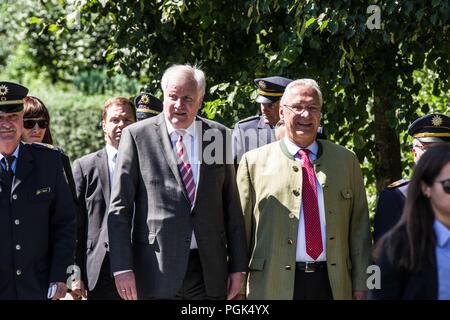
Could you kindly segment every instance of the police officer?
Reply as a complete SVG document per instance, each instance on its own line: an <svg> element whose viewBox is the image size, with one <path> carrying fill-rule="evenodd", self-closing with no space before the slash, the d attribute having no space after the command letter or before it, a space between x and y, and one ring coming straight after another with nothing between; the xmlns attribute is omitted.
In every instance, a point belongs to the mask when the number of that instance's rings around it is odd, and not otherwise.
<svg viewBox="0 0 450 320"><path fill-rule="evenodd" d="M25 144L20 141L23 128L23 98L28 94L28 89L16 83L0 81L0 280L0 299L58 299L64 297L67 290L66 282L68 278L67 270L74 262L76 234L76 220L74 204L64 172L60 153L41 144Z"/></svg>
<svg viewBox="0 0 450 320"><path fill-rule="evenodd" d="M253 80L257 86L257 96L255 101L260 104L260 108L261 114L244 119L238 122L235 126L233 132L233 155L235 164L238 164L243 154L248 151L262 146L269 143L276 141L274 127L280 119L279 112L279 103L286 87L292 80L279 76L272 76L274 77L260 78Z"/></svg>
<svg viewBox="0 0 450 320"><path fill-rule="evenodd" d="M433 144L445 142L450 142L450 118L442 114L434 113L423 116L415 120L408 129L408 134L413 137L413 141L412 150L414 158L414 162L417 163L422 155ZM405 179L401 179L391 184L380 193L374 220L374 240L375 242L398 222L402 213L407 193L408 185L409 181Z"/></svg>
<svg viewBox="0 0 450 320"><path fill-rule="evenodd" d="M137 96L134 101L136 108L136 114L137 122L157 115L163 111L163 105L162 101L150 93L144 92Z"/></svg>

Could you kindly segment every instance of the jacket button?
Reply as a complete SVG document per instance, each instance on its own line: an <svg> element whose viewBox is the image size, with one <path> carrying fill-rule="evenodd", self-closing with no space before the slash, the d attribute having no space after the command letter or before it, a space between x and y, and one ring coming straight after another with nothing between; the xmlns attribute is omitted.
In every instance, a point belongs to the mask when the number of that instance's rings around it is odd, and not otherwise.
<svg viewBox="0 0 450 320"><path fill-rule="evenodd" d="M290 220L291 218L292 220L295 216L295 214L291 213L289 215Z"/></svg>
<svg viewBox="0 0 450 320"><path fill-rule="evenodd" d="M12 197L13 200L17 200L18 197L17 194L14 194Z"/></svg>
<svg viewBox="0 0 450 320"><path fill-rule="evenodd" d="M294 166L292 167L294 172L298 172L299 170L300 169L296 166Z"/></svg>
<svg viewBox="0 0 450 320"><path fill-rule="evenodd" d="M16 250L21 250L21 248L20 244L18 244L15 246Z"/></svg>
<svg viewBox="0 0 450 320"><path fill-rule="evenodd" d="M299 195L299 191L295 190L292 191L292 192L294 196L298 197Z"/></svg>
<svg viewBox="0 0 450 320"><path fill-rule="evenodd" d="M285 268L287 270L291 270L291 266L290 265L286 265Z"/></svg>
<svg viewBox="0 0 450 320"><path fill-rule="evenodd" d="M287 243L290 245L291 245L295 242L291 239L288 239Z"/></svg>
<svg viewBox="0 0 450 320"><path fill-rule="evenodd" d="M20 224L20 220L19 219L15 219L14 221L15 225L19 225Z"/></svg>
<svg viewBox="0 0 450 320"><path fill-rule="evenodd" d="M20 271L22 270L18 269L16 271L16 275L20 276L22 272Z"/></svg>

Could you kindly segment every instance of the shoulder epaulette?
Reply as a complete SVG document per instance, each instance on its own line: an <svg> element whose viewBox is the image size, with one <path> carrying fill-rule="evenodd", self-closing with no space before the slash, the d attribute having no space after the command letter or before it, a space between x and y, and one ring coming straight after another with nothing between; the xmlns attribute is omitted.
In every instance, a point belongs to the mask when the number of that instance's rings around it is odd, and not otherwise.
<svg viewBox="0 0 450 320"><path fill-rule="evenodd" d="M392 189L397 188L409 183L409 180L403 179L399 179L401 180L398 180L388 185L387 188Z"/></svg>
<svg viewBox="0 0 450 320"><path fill-rule="evenodd" d="M256 115L254 116L253 116L243 119L237 122L239 123L239 124L255 120L258 120L259 121L260 116Z"/></svg>
<svg viewBox="0 0 450 320"><path fill-rule="evenodd" d="M43 143L33 142L35 143L31 143L31 146L35 147L35 148L51 150L61 152L63 151L59 148L51 144Z"/></svg>

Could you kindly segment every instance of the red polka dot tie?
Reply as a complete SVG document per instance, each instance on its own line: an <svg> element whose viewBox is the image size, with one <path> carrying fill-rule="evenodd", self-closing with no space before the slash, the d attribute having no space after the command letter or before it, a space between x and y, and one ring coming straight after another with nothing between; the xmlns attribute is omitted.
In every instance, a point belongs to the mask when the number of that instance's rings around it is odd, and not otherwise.
<svg viewBox="0 0 450 320"><path fill-rule="evenodd" d="M310 152L308 149L300 149L299 152L302 162L302 171L303 175L302 192L303 208L305 227L306 253L315 261L323 251L322 237L321 233L320 218L315 176L313 166L308 156Z"/></svg>

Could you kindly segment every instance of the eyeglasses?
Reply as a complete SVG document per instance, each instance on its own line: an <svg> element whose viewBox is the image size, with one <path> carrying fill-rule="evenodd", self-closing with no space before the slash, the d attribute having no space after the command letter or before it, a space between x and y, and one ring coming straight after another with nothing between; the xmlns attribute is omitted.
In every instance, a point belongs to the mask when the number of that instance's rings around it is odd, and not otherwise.
<svg viewBox="0 0 450 320"><path fill-rule="evenodd" d="M313 115L320 113L320 109L318 106L314 105L306 106L304 107L300 105L293 105L289 106L289 105L282 104L282 106L287 108L288 109L292 112L296 114L302 114L306 111L310 114L315 114Z"/></svg>
<svg viewBox="0 0 450 320"><path fill-rule="evenodd" d="M441 183L443 189L445 193L450 194L450 179L445 179L447 180L436 181L434 182Z"/></svg>
<svg viewBox="0 0 450 320"><path fill-rule="evenodd" d="M23 124L24 128L29 129L31 129L35 127L36 123L37 123L39 128L44 129L48 128L49 123L48 121L44 119L39 119L29 118L23 120Z"/></svg>

